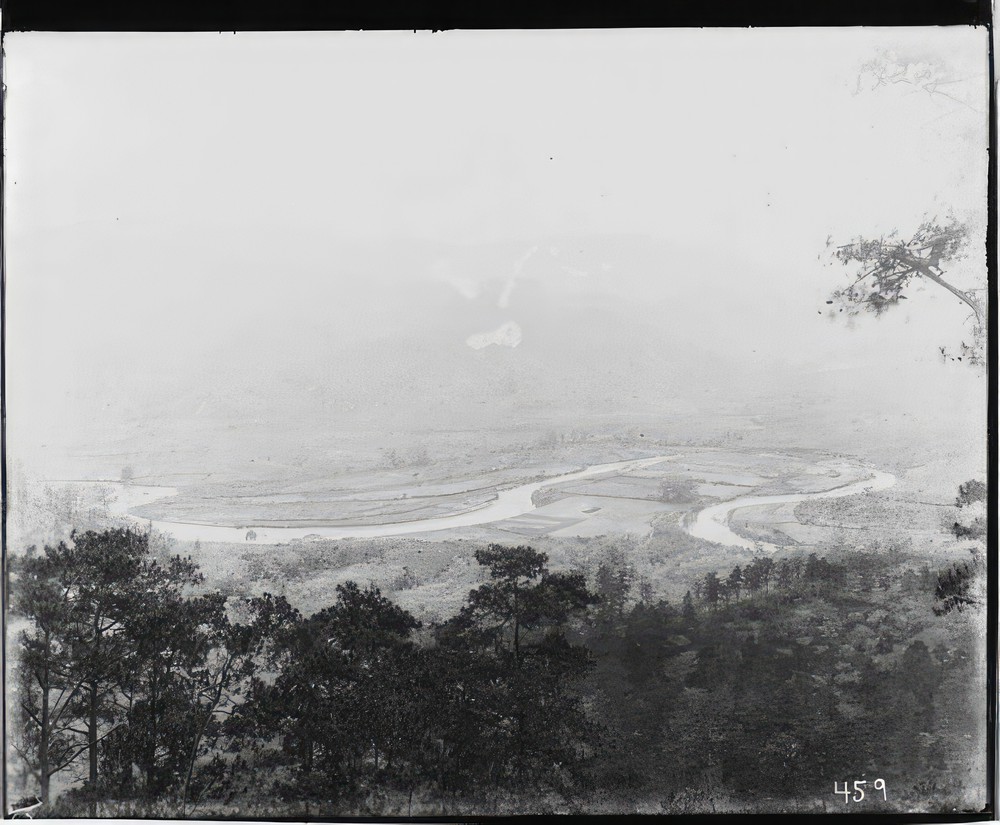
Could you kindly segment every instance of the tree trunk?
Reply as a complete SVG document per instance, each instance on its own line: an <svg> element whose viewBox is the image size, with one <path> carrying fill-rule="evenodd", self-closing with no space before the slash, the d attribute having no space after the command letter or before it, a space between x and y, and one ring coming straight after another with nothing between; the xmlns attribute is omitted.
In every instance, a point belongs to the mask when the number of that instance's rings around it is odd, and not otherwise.
<svg viewBox="0 0 1000 825"><path fill-rule="evenodd" d="M928 279L942 287L957 297L971 308L975 315L977 322L980 326L984 323L980 309L968 294L952 285L940 277L931 272L929 266L917 259L912 258L908 258L907 262L915 270Z"/></svg>
<svg viewBox="0 0 1000 825"><path fill-rule="evenodd" d="M151 798L155 796L155 761L158 732L157 718L158 706L157 674L154 666L151 676L150 689L150 700L149 704L151 721L149 741L147 745L146 784L146 795Z"/></svg>
<svg viewBox="0 0 1000 825"><path fill-rule="evenodd" d="M48 745L49 747L49 706L48 683L48 667L44 670L45 676L42 681L39 748L39 764L40 794L43 804L47 805L49 801L49 793L50 778Z"/></svg>
<svg viewBox="0 0 1000 825"><path fill-rule="evenodd" d="M97 716L98 694L98 686L96 681L91 681L89 688L88 750L89 754L89 814L92 819L97 819L97 793L98 771L98 721Z"/></svg>
<svg viewBox="0 0 1000 825"><path fill-rule="evenodd" d="M514 595L514 643L515 665L519 668L521 663L519 641L519 616L518 593L517 586L515 582Z"/></svg>

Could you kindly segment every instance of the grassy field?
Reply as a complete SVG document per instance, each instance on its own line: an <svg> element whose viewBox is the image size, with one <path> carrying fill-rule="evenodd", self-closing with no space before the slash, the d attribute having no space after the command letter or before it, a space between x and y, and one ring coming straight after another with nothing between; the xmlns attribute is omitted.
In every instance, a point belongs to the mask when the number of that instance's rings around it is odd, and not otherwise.
<svg viewBox="0 0 1000 825"><path fill-rule="evenodd" d="M852 439L853 455L795 445L824 432L799 422L782 448L768 446L758 429L740 430L706 444L680 440L648 422L596 431L526 428L483 439L476 431L425 435L398 446L330 454L326 472L309 462L298 470L254 467L241 479L228 471L218 479L136 478L137 483L172 481L180 492L132 511L140 517L242 524L366 524L425 518L466 511L492 499L495 491L595 464L654 455L677 457L640 470L546 487L536 493L532 513L487 525L382 540L309 540L279 545L159 541L173 551L191 555L201 564L211 585L230 592L280 591L305 611L326 604L335 585L345 580L375 581L421 617L446 615L478 580L473 548L486 543L531 544L548 553L556 567L591 570L611 547L625 552L638 573L662 596L678 600L693 580L721 563L739 563L753 552L702 541L687 534L681 524L699 508L741 495L821 491L857 480L863 471L845 471L845 465L872 465L897 474L897 484L888 490L843 498L743 509L732 514L736 532L798 552L860 546L909 546L931 559L956 552L943 531L958 483L985 472L977 442L966 433L922 441L920 450L899 450L878 426L858 430ZM65 538L71 529L105 526L109 491L97 485L87 493L54 483L29 489L13 475L8 526L9 549Z"/></svg>
<svg viewBox="0 0 1000 825"><path fill-rule="evenodd" d="M296 540L287 545L174 542L171 549L195 557L210 583L226 592L249 595L267 591L286 595L301 611L317 610L329 603L336 585L348 580L373 582L424 621L448 616L484 575L474 559L475 548L489 543L530 544L548 554L553 567L592 573L608 555L622 556L658 595L676 603L695 580L711 569L745 563L755 556L752 550L714 544L691 536L683 529L682 520L700 507L737 494L824 489L855 480L818 463L825 456L688 448L682 457L634 473L547 487L536 511L492 524L407 537L334 540ZM732 526L743 535L784 546L782 553L826 552L838 548L907 548L931 559L955 557L961 550L944 530L953 501L942 486L933 507L912 498L926 493L918 471L888 490L842 498L749 508L735 512ZM444 488L444 498L454 500L451 488Z"/></svg>

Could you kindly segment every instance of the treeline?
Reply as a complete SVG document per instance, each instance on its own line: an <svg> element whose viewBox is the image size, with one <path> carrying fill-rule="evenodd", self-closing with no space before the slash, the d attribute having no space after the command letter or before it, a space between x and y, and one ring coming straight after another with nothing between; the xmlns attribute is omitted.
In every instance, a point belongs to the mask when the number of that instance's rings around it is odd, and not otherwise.
<svg viewBox="0 0 1000 825"><path fill-rule="evenodd" d="M150 555L147 536L126 530L74 535L71 541L10 559L13 612L28 627L21 631L15 685L19 720L15 749L37 779L42 801L49 802L51 777L85 760L88 778L76 795L97 816L100 800L168 800L182 816L191 814L201 802L256 794L286 800L290 806L354 805L370 794L427 792L442 798L473 790L570 786L590 733L580 697L572 688L589 664L589 653L566 639L567 626L598 601L580 574L548 571L545 556L527 547L489 547L478 550L476 559L489 570L489 580L471 592L457 616L428 629L372 586L340 585L333 606L305 618L283 598L268 595L233 601L217 593L194 594L203 579L191 559L157 560Z"/></svg>
<svg viewBox="0 0 1000 825"><path fill-rule="evenodd" d="M803 581L812 585L827 583L836 585L845 582L847 570L843 565L837 565L814 553L805 558L797 557L786 557L777 562L770 556L759 556L743 567L736 565L729 573L722 577L715 571L710 572L695 584L694 593L713 609L721 603L739 602L741 597L752 600L760 593L768 595L772 586L784 591Z"/></svg>
<svg viewBox="0 0 1000 825"><path fill-rule="evenodd" d="M151 553L147 536L126 530L76 534L71 541L10 558L10 590L19 643L12 686L12 744L48 804L56 775L72 779L54 809L65 815L327 815L498 810L540 812L556 798L564 811L634 810L633 800L653 800L667 811L708 810L718 801L829 798L831 782L876 771L896 787L961 760L970 713L954 698L975 679L970 639L947 651L916 640L945 572L904 573L880 554L842 554L838 559L759 556L748 564L703 576L676 606L658 598L622 556L610 556L589 575L551 571L545 555L528 547L487 546L475 552L485 576L453 618L425 626L373 585L342 584L326 609L305 617L282 597L231 598L208 591L193 560ZM893 603L908 604L917 624L893 614Z"/></svg>
<svg viewBox="0 0 1000 825"><path fill-rule="evenodd" d="M85 761L88 769L84 796L94 816L97 800L140 789L147 799L170 793L187 800L201 781L204 756L218 737L222 723L255 673L266 646L293 611L285 601L265 596L232 606L219 593L191 593L203 580L193 560L179 557L160 560L150 554L148 536L127 529L74 534L69 542L9 558L9 602L15 627L26 625L18 634L19 648L9 695L17 726L11 744L38 784L40 800L48 804L52 777Z"/></svg>
<svg viewBox="0 0 1000 825"><path fill-rule="evenodd" d="M598 661L589 686L601 709L598 715L612 735L601 758L592 761L593 788L625 788L641 799L658 789L664 810L673 812L714 810L713 805L795 799L829 799L833 784L853 775L884 778L892 790L884 809L940 805L940 811L969 804L968 793L984 790L983 776L969 774L985 747L982 657L968 626L943 624L946 640L933 645L920 637L933 625L932 615L951 612L941 587L961 564L939 571L882 553L839 552L837 558L757 556L750 564L707 573L686 593L679 607L641 602L610 619L603 633L593 627L586 642ZM965 788L940 782L942 777L971 777Z"/></svg>

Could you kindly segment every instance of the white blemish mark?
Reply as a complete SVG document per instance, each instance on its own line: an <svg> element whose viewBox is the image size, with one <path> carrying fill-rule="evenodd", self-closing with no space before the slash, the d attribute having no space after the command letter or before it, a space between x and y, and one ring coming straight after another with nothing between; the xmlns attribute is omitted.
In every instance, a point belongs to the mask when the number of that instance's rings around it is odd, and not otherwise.
<svg viewBox="0 0 1000 825"><path fill-rule="evenodd" d="M471 335L466 340L466 344L473 349L481 349L493 344L514 348L522 342L522 332L520 327L516 322L510 321L503 324L494 331Z"/></svg>
<svg viewBox="0 0 1000 825"><path fill-rule="evenodd" d="M538 251L538 246L534 245L515 261L512 273L508 279L500 296L498 302L498 307L502 309L508 307L510 301L510 297L517 279L519 278L524 265L530 257Z"/></svg>

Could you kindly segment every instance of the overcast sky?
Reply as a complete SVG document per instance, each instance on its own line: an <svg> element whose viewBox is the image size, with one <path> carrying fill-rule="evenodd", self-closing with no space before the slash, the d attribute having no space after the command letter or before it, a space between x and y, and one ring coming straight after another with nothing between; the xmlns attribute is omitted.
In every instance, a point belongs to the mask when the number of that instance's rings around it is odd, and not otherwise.
<svg viewBox="0 0 1000 825"><path fill-rule="evenodd" d="M760 370L856 368L881 353L873 371L936 376L937 342L952 343L966 313L938 289L917 290L894 317L847 326L817 314L846 273L822 255L828 240L916 227L924 214L954 210L980 233L985 227L987 88L985 30L910 29L228 34L9 34L5 37L6 143L7 391L12 456L54 439L73 449L74 428L100 413L109 429L150 409L121 400L156 396L157 383L170 382L171 394L204 400L225 374L245 374L251 362L307 388L322 380L323 365L365 339L428 340L428 359L447 363L498 347L546 360L540 326L561 330L560 306L612 306L606 322L627 331L630 318L662 325L676 341L697 340L708 357L753 363ZM881 55L891 64L929 67L940 84L930 91L910 82L876 85L863 66ZM985 277L985 261L975 255L953 274L965 286Z"/></svg>

